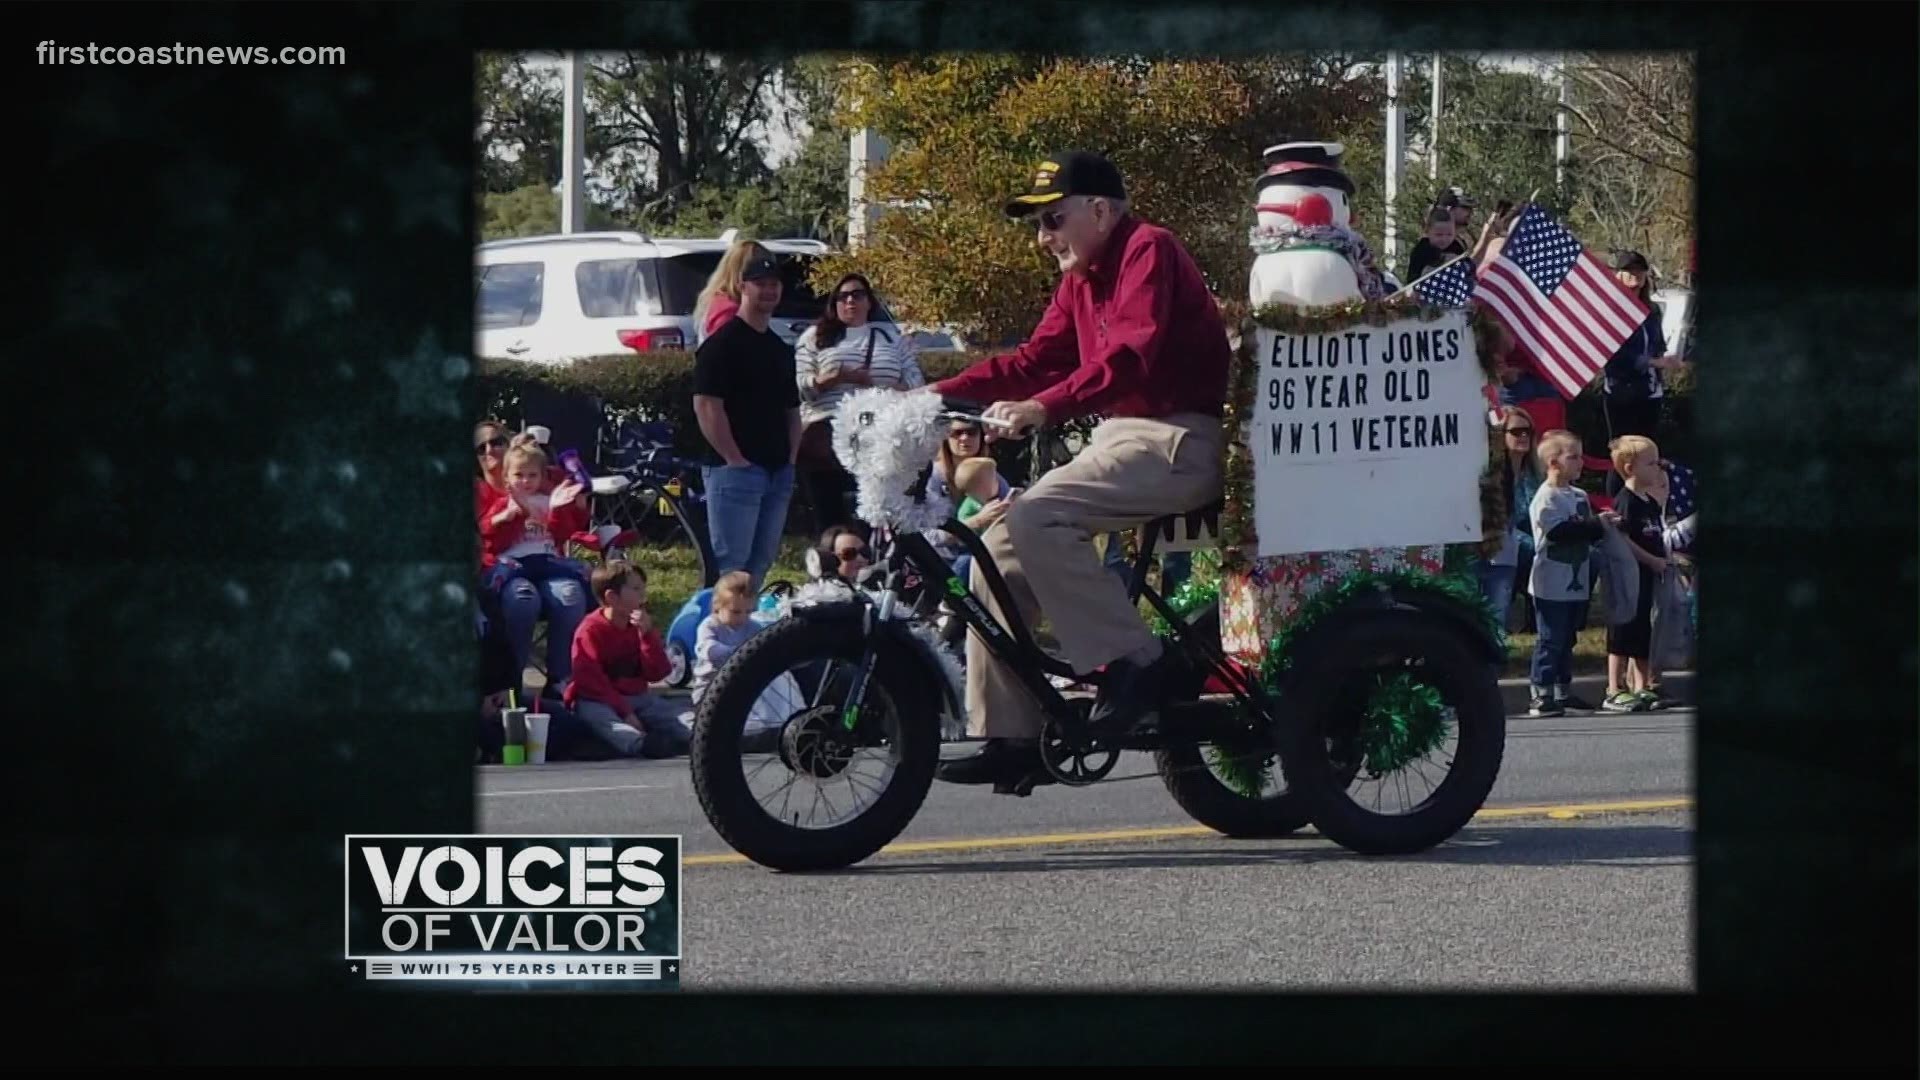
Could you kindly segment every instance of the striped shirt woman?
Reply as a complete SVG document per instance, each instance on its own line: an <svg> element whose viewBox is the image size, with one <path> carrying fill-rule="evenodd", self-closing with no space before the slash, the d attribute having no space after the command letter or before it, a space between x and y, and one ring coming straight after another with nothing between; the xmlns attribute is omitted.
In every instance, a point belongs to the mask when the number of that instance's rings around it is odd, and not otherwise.
<svg viewBox="0 0 1920 1080"><path fill-rule="evenodd" d="M867 386L907 390L923 387L925 379L912 349L901 341L898 326L866 323L842 328L839 340L823 347L819 342L821 327L809 327L795 343L796 375L800 395L803 423L831 420L840 402L849 391Z"/></svg>
<svg viewBox="0 0 1920 1080"><path fill-rule="evenodd" d="M920 388L926 381L912 349L903 343L898 327L871 322L875 302L871 286L861 274L844 275L828 295L828 308L819 321L800 335L795 346L795 364L803 426L799 465L802 480L818 531L853 520L853 482L832 452L832 421L843 398L852 390L869 387L905 390Z"/></svg>

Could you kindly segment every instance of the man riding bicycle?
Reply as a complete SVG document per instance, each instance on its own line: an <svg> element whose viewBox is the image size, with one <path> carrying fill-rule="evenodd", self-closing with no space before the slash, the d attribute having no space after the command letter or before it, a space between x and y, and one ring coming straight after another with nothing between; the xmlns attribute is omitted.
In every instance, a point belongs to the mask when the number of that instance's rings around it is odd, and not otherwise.
<svg viewBox="0 0 1920 1080"><path fill-rule="evenodd" d="M929 389L949 398L994 402L984 414L1008 424L1011 436L1093 413L1105 416L1082 453L1015 497L982 537L1026 622L1044 610L1067 661L1083 675L1105 666L1105 680L1089 720L1097 733L1123 733L1159 711L1173 663L1094 548L1094 535L1134 528L1155 518L1198 509L1221 493L1221 413L1229 378L1230 348L1224 323L1196 263L1171 232L1131 216L1121 174L1100 155L1071 151L1040 164L1030 190L1005 205L1009 218L1037 217L1037 242L1056 258L1064 276L1032 337L1012 353L990 358ZM974 635L968 635L966 692L971 734L988 739L980 754L941 766L940 778L955 783L999 783L1039 772L1042 712L1018 681ZM978 562L971 571L973 591L998 620L1006 620Z"/></svg>

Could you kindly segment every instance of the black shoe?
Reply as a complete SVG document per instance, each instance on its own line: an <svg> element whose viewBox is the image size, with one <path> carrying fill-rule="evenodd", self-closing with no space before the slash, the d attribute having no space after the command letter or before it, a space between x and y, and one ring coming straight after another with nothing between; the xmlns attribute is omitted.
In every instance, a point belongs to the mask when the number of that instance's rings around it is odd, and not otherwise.
<svg viewBox="0 0 1920 1080"><path fill-rule="evenodd" d="M979 753L969 757L943 762L936 770L936 778L950 783L970 785L986 784L1007 785L1034 773L1045 774L1037 741L1014 741L1003 739L989 739Z"/></svg>
<svg viewBox="0 0 1920 1080"><path fill-rule="evenodd" d="M1149 716L1157 717L1165 702L1176 661L1171 649L1163 648L1161 656L1143 667L1123 658L1107 666L1102 684L1089 718L1089 725L1094 732L1109 735L1123 734L1141 729Z"/></svg>

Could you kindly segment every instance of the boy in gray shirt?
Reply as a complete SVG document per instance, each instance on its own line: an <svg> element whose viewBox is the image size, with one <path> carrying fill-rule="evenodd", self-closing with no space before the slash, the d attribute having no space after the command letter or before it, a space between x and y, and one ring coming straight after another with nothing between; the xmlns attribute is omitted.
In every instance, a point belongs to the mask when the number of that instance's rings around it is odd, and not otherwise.
<svg viewBox="0 0 1920 1080"><path fill-rule="evenodd" d="M1535 604L1538 636L1531 668L1530 716L1560 716L1569 708L1590 710L1594 707L1571 696L1571 662L1580 613L1591 598L1591 568L1592 546L1603 538L1603 527L1584 492L1573 484L1582 471L1582 443L1567 431L1553 431L1542 439L1538 450L1548 476L1530 505L1536 554L1527 586Z"/></svg>

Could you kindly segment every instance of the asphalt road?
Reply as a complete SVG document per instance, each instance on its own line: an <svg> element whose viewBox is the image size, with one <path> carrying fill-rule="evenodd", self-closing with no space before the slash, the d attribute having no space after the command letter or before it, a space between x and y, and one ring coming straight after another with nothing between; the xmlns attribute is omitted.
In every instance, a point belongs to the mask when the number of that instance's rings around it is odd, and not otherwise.
<svg viewBox="0 0 1920 1080"><path fill-rule="evenodd" d="M478 828L495 833L680 833L687 847L684 985L688 990L827 987L1027 988L1260 987L1687 989L1691 987L1691 712L1511 721L1506 762L1486 812L1452 842L1422 856L1381 860L1354 857L1310 832L1285 840L1229 841L1197 826L1174 805L1157 779L1110 782L1088 789L1043 788L1024 800L939 783L897 847L856 868L834 874L782 875L741 861L707 828L682 761L556 764L477 770ZM1124 759L1115 777L1152 772L1149 758Z"/></svg>

